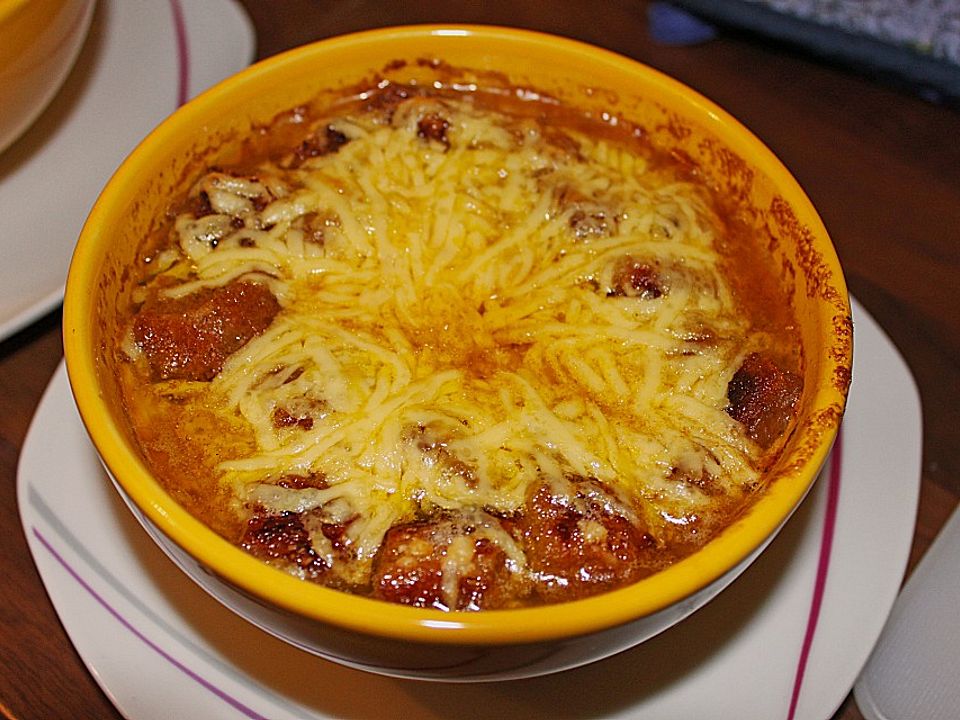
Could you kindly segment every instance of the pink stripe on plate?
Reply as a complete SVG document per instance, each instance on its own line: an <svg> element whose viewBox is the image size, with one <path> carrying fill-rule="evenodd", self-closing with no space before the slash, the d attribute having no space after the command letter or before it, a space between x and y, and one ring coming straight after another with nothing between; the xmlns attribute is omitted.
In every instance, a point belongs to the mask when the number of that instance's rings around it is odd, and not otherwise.
<svg viewBox="0 0 960 720"><path fill-rule="evenodd" d="M842 467L842 426L838 433L830 456L827 503L825 511L818 563L810 609L805 633L797 665L787 720L794 720L806 669L818 622L827 580L835 531Z"/></svg>
<svg viewBox="0 0 960 720"><path fill-rule="evenodd" d="M186 103L189 98L190 62L188 37L183 10L180 0L169 0L172 12L177 49L178 63L178 78L177 107Z"/></svg>
<svg viewBox="0 0 960 720"><path fill-rule="evenodd" d="M68 561L63 557L36 527L32 527L33 534L40 543L71 577L105 610L135 637L178 670L250 720L269 720L267 718L246 705L177 659L158 644L148 637L92 587Z"/></svg>

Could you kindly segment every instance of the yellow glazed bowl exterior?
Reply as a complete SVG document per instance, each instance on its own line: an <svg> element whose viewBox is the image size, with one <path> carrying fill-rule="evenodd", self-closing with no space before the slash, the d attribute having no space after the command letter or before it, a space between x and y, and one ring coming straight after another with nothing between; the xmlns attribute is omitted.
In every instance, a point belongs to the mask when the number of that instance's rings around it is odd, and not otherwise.
<svg viewBox="0 0 960 720"><path fill-rule="evenodd" d="M0 152L20 136L39 115L52 99L66 78L81 48L93 14L95 0L0 0L0 110Z"/></svg>
<svg viewBox="0 0 960 720"><path fill-rule="evenodd" d="M122 495L147 530L187 574L225 604L260 627L300 647L344 664L390 675L445 680L485 680L536 675L585 664L630 647L669 627L708 601L750 563L792 513L812 485L829 450L843 413L852 351L852 331L844 279L828 235L804 192L772 153L727 113L685 86L641 64L589 45L531 32L476 26L420 26L378 30L327 40L274 57L231 78L180 109L142 142L112 178L92 211L80 237L68 279L64 312L65 354L73 392L89 434ZM395 605L357 597L301 581L268 566L224 540L174 502L146 467L124 418L112 369L119 360L113 342L118 317L129 301L128 277L140 238L166 210L173 194L204 164L214 163L253 127L320 94L382 75L423 79L431 73L425 58L472 70L463 77L506 77L511 87L534 88L587 109L625 117L640 125L655 143L688 156L722 191L734 194L746 208L793 300L805 348L805 387L798 425L773 473L773 479L754 505L704 548L662 572L623 589L570 603L526 609L452 613Z"/></svg>

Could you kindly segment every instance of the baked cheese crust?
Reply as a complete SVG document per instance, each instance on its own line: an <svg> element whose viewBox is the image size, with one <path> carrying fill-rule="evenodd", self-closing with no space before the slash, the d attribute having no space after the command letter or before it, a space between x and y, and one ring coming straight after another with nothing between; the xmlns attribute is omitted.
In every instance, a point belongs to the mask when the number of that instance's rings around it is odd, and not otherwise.
<svg viewBox="0 0 960 720"><path fill-rule="evenodd" d="M132 370L126 381L128 404L148 457L166 457L193 443L190 471L157 461L168 484L193 471L187 502L204 487L238 519L236 541L289 572L336 587L412 604L463 610L557 601L613 587L658 569L702 543L741 507L761 483L766 449L729 412L728 385L749 356L783 354L794 340L757 329L733 290L721 252L723 227L708 190L678 164L584 124L557 127L535 113L513 113L467 93L396 92L385 101L349 104L313 125L304 140L282 157L240 170L212 169L197 180L160 249L152 249L124 345ZM237 306L233 341L196 376L179 329L166 341L160 317L212 316L214 336ZM572 542L604 546L623 569L568 572L545 564L541 546L569 522ZM193 318L190 342L206 342ZM182 349L159 360L165 342ZM529 518L555 518L548 527L528 522ZM257 313L242 309L257 295Z"/></svg>

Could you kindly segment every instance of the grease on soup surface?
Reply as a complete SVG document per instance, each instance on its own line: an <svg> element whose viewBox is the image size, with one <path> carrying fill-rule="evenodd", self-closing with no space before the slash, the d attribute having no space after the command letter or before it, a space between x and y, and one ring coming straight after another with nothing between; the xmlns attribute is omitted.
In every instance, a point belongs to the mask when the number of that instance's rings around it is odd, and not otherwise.
<svg viewBox="0 0 960 720"><path fill-rule="evenodd" d="M646 146L636 134L535 102L387 85L307 123L285 151L233 168L209 168L175 207L168 227L144 249L141 282L125 326L123 388L132 424L149 463L174 496L221 534L263 560L309 581L383 600L450 610L503 608L575 599L631 583L694 551L731 520L757 492L793 421L800 392L801 353L786 300L766 302L774 285L745 234L724 217L712 192L685 166ZM289 117L277 120L277 135L290 135Z"/></svg>

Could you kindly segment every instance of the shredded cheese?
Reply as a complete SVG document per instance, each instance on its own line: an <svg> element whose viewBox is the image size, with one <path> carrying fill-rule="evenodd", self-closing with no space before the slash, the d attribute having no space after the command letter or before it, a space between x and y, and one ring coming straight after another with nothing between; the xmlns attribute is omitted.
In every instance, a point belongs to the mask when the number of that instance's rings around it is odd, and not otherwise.
<svg viewBox="0 0 960 720"><path fill-rule="evenodd" d="M514 514L536 488L546 483L575 502L567 477L597 478L623 499L617 511L654 528L707 512L717 497L735 498L758 479L757 450L725 412L727 384L746 353L768 341L750 331L719 268L715 221L701 189L616 143L567 130L577 149L552 142L538 124L478 108L466 97L399 106L390 123L359 111L330 123L348 142L295 167L266 163L250 178L211 171L192 190L207 196L212 212L199 218L186 212L174 222L176 259L166 254L160 275L177 279L162 291L175 298L243 278L268 284L283 308L270 327L231 356L201 394L205 408L248 425L256 443L249 455L226 457L211 471L244 504L277 513L320 509L328 522L343 523L356 559L370 561L390 528L435 510ZM443 593L453 607L461 571L472 558L472 546L462 537L449 546L443 570ZM487 524L476 531L504 549L516 569L524 557L507 532ZM429 109L448 121L445 142L421 136L416 122ZM288 476L320 476L323 487L292 489L276 484ZM315 548L329 565L336 560L330 541L314 530ZM650 288L622 271L624 261L651 277ZM580 528L587 538L603 538L604 527L584 520ZM301 422L275 423L279 411ZM710 492L691 481L710 476Z"/></svg>

